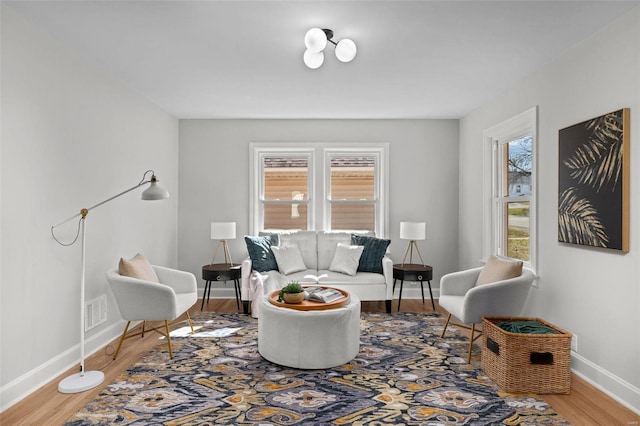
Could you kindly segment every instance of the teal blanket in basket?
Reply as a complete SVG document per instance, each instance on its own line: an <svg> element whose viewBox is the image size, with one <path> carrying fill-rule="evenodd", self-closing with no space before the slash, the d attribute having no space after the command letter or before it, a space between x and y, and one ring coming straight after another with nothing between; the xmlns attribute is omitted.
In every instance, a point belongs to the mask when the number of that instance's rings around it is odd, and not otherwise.
<svg viewBox="0 0 640 426"><path fill-rule="evenodd" d="M505 321L497 324L500 328L508 332L526 334L556 334L556 331L549 327L537 321L529 320L524 320L522 321Z"/></svg>

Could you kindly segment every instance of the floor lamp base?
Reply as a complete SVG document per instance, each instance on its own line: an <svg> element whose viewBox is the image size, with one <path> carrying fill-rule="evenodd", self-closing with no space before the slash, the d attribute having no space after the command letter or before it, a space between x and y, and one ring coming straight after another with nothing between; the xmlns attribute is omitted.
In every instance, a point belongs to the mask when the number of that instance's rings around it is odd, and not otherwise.
<svg viewBox="0 0 640 426"><path fill-rule="evenodd" d="M104 373L100 371L86 371L88 372L74 374L65 378L59 383L58 390L62 393L79 393L96 387L104 381Z"/></svg>

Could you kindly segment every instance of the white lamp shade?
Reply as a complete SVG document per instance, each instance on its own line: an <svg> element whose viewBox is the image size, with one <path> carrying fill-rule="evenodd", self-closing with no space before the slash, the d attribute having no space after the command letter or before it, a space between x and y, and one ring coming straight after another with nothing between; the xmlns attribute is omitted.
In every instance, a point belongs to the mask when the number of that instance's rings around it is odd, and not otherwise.
<svg viewBox="0 0 640 426"><path fill-rule="evenodd" d="M342 62L349 62L355 58L357 51L356 45L352 40L348 39L343 39L338 42L335 48L335 54L338 60Z"/></svg>
<svg viewBox="0 0 640 426"><path fill-rule="evenodd" d="M236 222L211 222L211 239L223 240L234 239L236 238Z"/></svg>
<svg viewBox="0 0 640 426"><path fill-rule="evenodd" d="M160 200L169 198L169 193L164 189L157 184L157 181L152 181L147 189L142 192L141 197L142 200Z"/></svg>
<svg viewBox="0 0 640 426"><path fill-rule="evenodd" d="M317 53L322 51L326 47L327 41L327 37L325 33L322 29L318 28L311 28L306 34L304 40L305 45L308 50L312 53Z"/></svg>
<svg viewBox="0 0 640 426"><path fill-rule="evenodd" d="M426 222L400 222L400 238L407 240L424 240L426 233Z"/></svg>
<svg viewBox="0 0 640 426"><path fill-rule="evenodd" d="M324 54L321 52L314 53L307 49L304 53L303 59L306 66L312 69L316 69L320 67L323 63L324 59Z"/></svg>

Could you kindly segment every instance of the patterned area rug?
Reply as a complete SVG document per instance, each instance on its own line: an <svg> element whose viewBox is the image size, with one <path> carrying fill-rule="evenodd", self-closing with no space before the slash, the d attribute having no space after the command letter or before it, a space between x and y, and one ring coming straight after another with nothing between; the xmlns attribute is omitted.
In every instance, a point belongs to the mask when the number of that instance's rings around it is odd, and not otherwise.
<svg viewBox="0 0 640 426"><path fill-rule="evenodd" d="M276 365L261 358L257 346L257 321L249 316L234 314L202 313L194 318L194 326L200 326L194 337L178 329L174 339L174 359L170 361L165 345L155 348L71 418L66 425L226 425L569 425L544 402L532 395L503 394L478 368L467 364L463 359L469 341L453 330L444 340L439 337L444 321L438 314L396 314L362 313L360 354L349 363L336 368L320 370L298 370Z"/></svg>

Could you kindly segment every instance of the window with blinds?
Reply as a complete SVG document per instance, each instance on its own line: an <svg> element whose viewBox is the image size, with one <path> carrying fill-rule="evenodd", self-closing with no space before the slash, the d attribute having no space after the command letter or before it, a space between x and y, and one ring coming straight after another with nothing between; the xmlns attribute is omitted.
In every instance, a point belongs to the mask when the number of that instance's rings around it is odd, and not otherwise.
<svg viewBox="0 0 640 426"><path fill-rule="evenodd" d="M309 186L309 158L305 156L274 156L264 155L263 160L263 193L262 202L264 206L264 229L307 229L308 224Z"/></svg>
<svg viewBox="0 0 640 426"><path fill-rule="evenodd" d="M375 231L376 209L377 202L375 181L376 171L376 156L354 156L336 155L330 157L330 189L327 200L330 206L330 222L332 230L360 230Z"/></svg>
<svg viewBox="0 0 640 426"><path fill-rule="evenodd" d="M385 201L388 190L386 157L388 150L388 143L371 144L305 143L300 144L257 142L251 144L250 159L252 166L250 170L250 189L252 204L250 212L251 232L255 234L263 230L321 230L370 231L379 236L385 237L388 208Z"/></svg>

